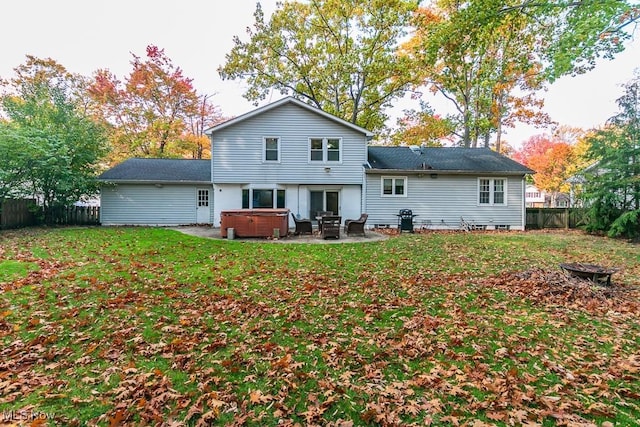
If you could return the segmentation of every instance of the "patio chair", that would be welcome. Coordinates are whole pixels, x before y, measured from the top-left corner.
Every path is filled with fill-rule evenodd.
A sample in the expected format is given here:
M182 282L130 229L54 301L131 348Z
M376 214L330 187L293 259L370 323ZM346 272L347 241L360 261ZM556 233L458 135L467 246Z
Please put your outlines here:
M307 219L299 219L291 212L295 225L295 228L294 235L298 235L307 233L312 234L312 224L311 220Z
M364 226L368 217L368 214L362 213L359 219L349 219L345 220L345 224L344 228L345 232L348 236L352 234L358 234L363 236L365 235Z
M341 216L324 216L322 219L322 225L321 234L324 239L330 238L328 237L339 239L340 235L341 221L342 221Z

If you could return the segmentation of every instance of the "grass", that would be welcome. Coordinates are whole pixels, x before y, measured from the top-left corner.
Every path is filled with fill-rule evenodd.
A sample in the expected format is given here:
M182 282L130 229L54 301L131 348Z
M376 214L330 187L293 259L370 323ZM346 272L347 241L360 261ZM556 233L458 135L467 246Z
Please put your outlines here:
M435 233L396 236L377 243L326 245L284 244L208 240L158 228L64 228L0 231L0 413L48 414L47 425L207 425L468 425L634 425L640 417L640 331L638 291L640 249L637 245L575 232ZM557 272L559 262L579 262L620 266L611 290L545 288L545 279L521 279L522 272Z

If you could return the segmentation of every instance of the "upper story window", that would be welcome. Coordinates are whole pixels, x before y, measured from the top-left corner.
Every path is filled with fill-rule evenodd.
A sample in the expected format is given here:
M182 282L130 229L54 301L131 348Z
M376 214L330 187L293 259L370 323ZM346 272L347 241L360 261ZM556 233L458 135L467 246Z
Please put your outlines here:
M263 161L268 162L280 162L280 139L276 137L266 137L263 141Z
M481 205L506 205L506 179L502 178L479 178L478 183L478 203Z
M342 146L340 138L311 138L309 144L309 160L312 162L341 162L341 157Z
M382 182L382 196L385 197L407 197L407 177L386 177L384 176L381 178Z

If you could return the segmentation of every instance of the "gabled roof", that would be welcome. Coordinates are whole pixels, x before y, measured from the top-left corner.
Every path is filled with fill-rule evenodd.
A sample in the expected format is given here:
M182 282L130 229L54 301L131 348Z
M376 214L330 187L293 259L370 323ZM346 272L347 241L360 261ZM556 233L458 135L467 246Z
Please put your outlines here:
M209 135L223 129L266 112L287 104L294 104L309 111L341 124L365 135L370 138L374 136L372 132L317 108L295 98L289 96L256 109L226 121L213 126L205 130L204 133Z
M132 182L167 183L171 182L178 183L211 183L211 160L173 159L141 158L131 158L117 165L98 176L98 180L112 182Z
M487 148L434 147L369 146L368 151L368 163L367 167L369 170L424 171L462 173L488 173L521 174L530 174L534 171L507 157Z

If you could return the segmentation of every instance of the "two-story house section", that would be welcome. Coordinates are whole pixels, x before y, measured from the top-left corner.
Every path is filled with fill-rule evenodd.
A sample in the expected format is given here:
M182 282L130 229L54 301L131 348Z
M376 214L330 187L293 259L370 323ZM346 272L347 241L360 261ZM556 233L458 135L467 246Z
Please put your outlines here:
M345 218L358 218L363 211L364 197L364 165L367 161L367 145L373 134L367 130L322 111L294 98L288 97L217 125L205 131L211 140L211 177L213 184L213 224L219 226L221 212L226 210L264 208L288 208L294 215L314 219L319 211L330 211Z

